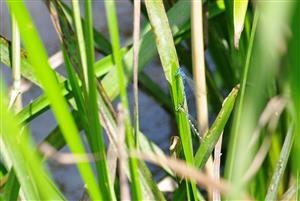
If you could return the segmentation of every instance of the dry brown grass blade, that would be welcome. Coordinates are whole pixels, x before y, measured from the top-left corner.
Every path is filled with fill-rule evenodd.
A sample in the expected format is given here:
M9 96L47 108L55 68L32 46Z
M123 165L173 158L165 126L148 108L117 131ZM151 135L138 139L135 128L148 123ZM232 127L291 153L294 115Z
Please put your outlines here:
M213 188L218 190L221 194L225 195L230 195L230 193L234 192L234 188L229 183L222 179L218 180L213 178L192 166L189 165L184 161L176 159L158 156L137 151L130 152L130 156L136 157L147 161L162 167L166 166L173 170L178 175L183 178L196 181L199 186L206 188ZM40 152L44 154L48 158L50 158L63 165L68 165L77 163L92 162L96 160L102 160L97 154L78 154L64 153L60 153L50 145L46 143L42 143L39 148ZM125 162L128 155L124 150L124 142L125 136L122 137L120 133L124 131L124 125L118 123L118 128L119 136L123 138L118 140L118 147L121 147L118 150L119 157L121 157L120 163L121 161ZM127 179L125 174L121 182L121 188L124 194L123 193L124 200L128 200L129 192L124 187L128 188ZM243 193L242 198L244 200L254 200L248 195ZM120 173L120 178L125 173L123 169L125 167L120 164L122 166L122 170L119 169Z
M200 132L200 136L203 137L207 133L208 127L208 109L207 98L206 85L205 68L204 45L203 18L202 5L202 1L192 1L191 5L192 15L191 22L192 20L192 50L193 68L193 72L195 84L196 93L199 96L195 96L196 100L197 118L198 125L198 129ZM205 170L210 176L214 176L213 169L213 161L211 156L207 162L205 166ZM209 200L212 200L213 189L208 189L208 194Z
M296 196L297 194L297 186L296 184L292 184L294 185L290 186L288 190L281 196L280 201L290 201L297 200Z
M112 104L112 102L103 86L102 82L101 81L97 79L96 82L97 86L97 90L99 94L100 94L109 110L112 115L112 117L113 117L115 121L117 118L116 112Z
M117 136L117 131L116 131L106 115L104 110L102 106L100 104L99 109L99 118L107 134L109 141L108 149L107 151L108 165L111 183L114 183L115 178L117 169L118 149L117 151L118 143L115 136Z
M99 118L107 134L109 140L114 146L116 148L118 144L116 139L117 133L116 135L116 131L114 127L108 119L108 118L105 113L104 108L101 106L99 106Z
M60 164L65 165L70 165L78 163L82 163L89 162L97 160L101 160L101 158L95 154L81 154L63 153L59 153L54 147L49 144L45 142L39 145L39 151L43 154L45 158L50 158Z
M221 153L222 143L223 133L222 133L215 147L214 154L214 160L213 165L214 171L214 175L213 175L216 180L219 180L220 178L220 171L221 157ZM221 199L220 193L217 189L213 189L212 199L215 201L220 201Z
M140 25L140 17L141 1L139 0L134 0L134 15L133 34L133 82L134 102L134 131L136 138L136 143L137 141L137 137L139 129L139 113L138 94L138 67L139 59L138 61L139 53L139 45Z
M127 177L125 172L126 170L126 164L127 158L126 153L125 153L123 148L125 143L125 117L124 113L125 113L124 109L122 106L122 104L119 104L118 107L118 111L119 111L117 120L118 122L118 149L119 163L119 167L120 187L120 196L121 200L130 200L130 196L128 182Z
M58 51L58 52L51 56L48 60L49 63L52 68L52 69L56 69L57 68L61 65L62 65L64 61L63 56L63 55L62 51Z
M114 183L116 177L117 165L118 154L116 150L114 145L113 145L111 141L108 146L107 153L107 158L111 159L109 160L108 161L108 169L110 170L109 172L111 183Z
M268 153L269 149L271 145L272 140L270 135L269 135L267 136L266 136L254 159L248 169L248 170L245 174L243 180L246 183L257 173L263 162Z
M274 96L276 97L271 98L269 102L268 102L259 119L258 124L253 134L249 144L248 149L250 149L254 146L257 141L258 140L261 129L267 125L270 121L270 125L269 130L273 130L277 123L277 121L280 115L285 107L287 102L285 98L278 96Z
M193 72L195 84L196 94L199 94L196 97L197 117L200 134L202 137L208 129L208 110L206 86L205 69L204 45L203 42L203 30L202 1L192 1L191 5L192 13L192 50L193 68Z
M224 180L220 179L219 181L214 179L213 178L192 166L189 165L184 161L168 157L163 157L155 155L145 153L137 151L134 151L130 153L131 156L136 157L162 167L163 166L167 166L174 171L178 175L183 178L196 181L197 182L199 186L206 188L214 188L218 190L224 195L228 195L234 191L233 187L229 183ZM245 194L242 196L243 200L254 200L249 196Z
M263 128L269 124L268 130L272 132L275 128L277 124L278 119L280 116L286 105L286 101L283 97L277 96L275 96L268 102L259 119L258 124L253 134L249 144L248 149L249 150L254 146L257 141L259 137L259 135L262 129ZM266 136L263 142L253 160L243 178L243 182L248 182L257 172L261 166L264 160L268 153L268 151L271 145L271 136L269 135L267 136Z

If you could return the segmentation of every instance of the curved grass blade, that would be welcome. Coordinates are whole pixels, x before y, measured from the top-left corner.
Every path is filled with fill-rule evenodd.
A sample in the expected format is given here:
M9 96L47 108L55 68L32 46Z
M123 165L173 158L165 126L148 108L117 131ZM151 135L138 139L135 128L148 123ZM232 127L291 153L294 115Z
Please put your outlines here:
M69 145L72 152L77 153L85 153L85 151L75 124L74 121L69 112L68 107L66 102L61 94L61 89L54 74L49 65L46 52L44 48L36 30L33 24L30 16L23 2L16 2L9 0L8 3L12 13L15 15L20 31L23 41L24 45L30 53L30 60L35 74L38 78L49 100L54 113L57 120ZM80 172L83 178L87 185L90 194L93 199L101 199L101 195L99 191L98 186L94 178L92 170L90 165L86 163L77 164Z
M223 104L222 108L219 113L211 127L203 139L195 155L195 166L199 168L203 168L212 152L219 138L222 133L227 122L233 109L236 98L238 93L239 87L239 86L234 87L231 92L224 101Z
M286 165L288 161L290 152L295 138L295 134L294 125L292 125L289 129L284 141L284 142L280 155L280 157L278 161L273 175L271 180L265 200L276 200L278 199L277 196L279 184L284 172Z

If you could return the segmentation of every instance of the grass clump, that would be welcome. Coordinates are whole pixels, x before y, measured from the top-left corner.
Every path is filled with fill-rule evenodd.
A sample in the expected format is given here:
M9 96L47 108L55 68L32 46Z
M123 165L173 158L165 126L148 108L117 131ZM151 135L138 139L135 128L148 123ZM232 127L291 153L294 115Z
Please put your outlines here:
M67 75L61 74L50 66L46 50L28 10L23 1L6 0L12 20L12 37L0 35L1 64L12 70L12 89L9 94L1 76L0 105L1 112L0 121L0 200L67 200L65 193L52 178L53 172L47 168L47 162L51 160L62 165L76 165L86 188L78 189L83 195L87 191L88 200L235 200L253 199L260 200L299 199L299 121L300 117L299 98L299 23L300 3L296 1L221 1L192 2L183 0L166 1L160 0L132 1L134 10L134 40L124 47L120 45L120 29L114 0L104 0L109 34L109 39L95 28L91 0L86 0L82 5L76 0L69 6L60 0L44 0L60 41L64 67ZM171 154L164 151L162 146L148 139L149 134L141 132L140 121L143 117L142 109L138 103L138 88L154 99L171 117L176 131L170 136L165 136L164 140L173 139L169 146ZM30 129L31 122L49 110L53 112L57 125L38 146ZM144 70L148 63L158 57L169 88L168 94ZM24 78L42 89L43 94L28 104L22 105L22 82ZM133 114L130 107L127 90L133 78L135 107ZM193 107L184 84L187 80L194 90L195 106ZM168 184L157 180L157 172L152 170L147 162L155 164ZM71 153L65 153L60 150L67 145ZM101 60L96 61L94 54L102 54ZM180 70L188 70L187 75L181 75ZM114 107L118 96L120 96L118 107ZM140 26L139 19L144 19ZM108 142L103 142L107 136Z

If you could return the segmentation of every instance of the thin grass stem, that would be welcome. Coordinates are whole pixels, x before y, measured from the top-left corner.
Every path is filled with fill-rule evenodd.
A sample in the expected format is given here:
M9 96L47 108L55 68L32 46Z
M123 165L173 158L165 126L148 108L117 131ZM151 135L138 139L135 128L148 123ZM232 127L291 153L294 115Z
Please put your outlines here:
M130 118L128 102L124 74L123 63L120 52L119 34L117 17L116 13L115 2L114 0L105 0L105 7L107 15L108 26L111 40L112 44L113 54L115 60L117 72L121 101L125 111L125 116L126 136L126 140L129 150L131 150L135 147L134 142L134 138L130 121ZM132 200L142 200L142 194L140 185L140 181L138 171L138 160L135 158L131 158L129 159L131 178L132 186L131 191L132 189Z
M139 129L139 113L138 84L138 74L139 54L139 45L140 25L140 21L141 5L141 1L139 0L134 0L134 12L133 39L133 82L134 102L134 125L135 141L136 145L138 144L137 140L137 136Z

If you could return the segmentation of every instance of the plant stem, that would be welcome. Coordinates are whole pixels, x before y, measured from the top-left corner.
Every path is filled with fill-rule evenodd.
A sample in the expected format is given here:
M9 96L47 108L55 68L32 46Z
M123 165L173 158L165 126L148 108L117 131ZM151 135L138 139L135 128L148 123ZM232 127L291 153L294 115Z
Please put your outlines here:
M113 50L113 54L116 65L118 80L120 92L121 101L125 111L125 118L126 136L126 140L128 147L129 151L136 147L134 145L134 138L130 121L130 117L129 110L126 88L126 86L123 67L122 63L122 59L120 51L119 36L118 25L115 4L115 0L105 0L105 7L107 15L108 24L112 45ZM132 185L132 200L142 200L142 194L140 185L140 181L138 171L138 159L130 157L129 161L130 169Z
M191 5L192 15L192 28L191 26L192 34L192 51L193 69L193 73L195 86L197 117L198 125L198 129L200 132L200 136L203 138L208 129L208 116L207 93L206 87L205 64L204 47L203 40L204 42L203 36L204 38L203 29L203 22L202 1L193 0ZM213 161L211 156L206 164L205 169L208 175L213 176ZM209 200L213 199L212 198L212 189L208 189Z
M134 0L134 19L133 44L133 82L134 102L134 129L136 145L138 143L137 141L138 137L137 137L139 129L139 112L138 93L138 67L139 49L139 45L140 25L140 15L141 1L139 0Z

